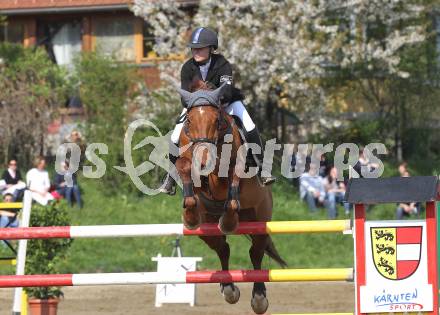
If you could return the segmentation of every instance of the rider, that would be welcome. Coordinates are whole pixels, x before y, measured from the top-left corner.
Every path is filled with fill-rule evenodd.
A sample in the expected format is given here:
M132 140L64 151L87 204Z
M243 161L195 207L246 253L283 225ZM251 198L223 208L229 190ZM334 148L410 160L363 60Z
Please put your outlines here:
M193 58L189 59L183 66L181 70L181 85L182 89L189 91L191 85L195 78L208 82L217 87L221 85L225 82L229 83L225 89L223 96L222 102L229 105L224 108L226 112L239 118L245 130L246 141L249 143L255 143L260 146L261 150L264 150L258 130L255 125L242 102L244 98L240 90L233 85L232 67L230 63L226 60L224 56L215 52L218 47L218 39L217 35L212 29L205 27L198 27L192 34L188 45L191 49ZM175 193L175 181L169 173L165 179L166 183L160 191L172 195ZM181 119L177 124L171 136L171 140L177 147L184 121ZM266 185L272 184L276 179L273 177L261 177L262 183ZM259 165L262 165L263 153L253 155L258 159ZM169 154L171 163L175 164L178 157L171 154ZM186 108L184 108L181 115L182 118L186 112Z

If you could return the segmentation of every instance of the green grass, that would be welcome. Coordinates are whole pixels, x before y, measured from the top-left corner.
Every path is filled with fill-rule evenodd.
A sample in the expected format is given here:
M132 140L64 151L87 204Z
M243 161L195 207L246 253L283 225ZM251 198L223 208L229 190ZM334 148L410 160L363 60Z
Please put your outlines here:
M156 263L151 261L151 257L161 254L167 256L171 254L174 237L150 237L146 238L78 239L74 240L68 256L59 268L64 273L113 272L153 271L156 267ZM105 196L98 188L102 183L98 180L80 178L80 184L84 192L83 197L86 205L81 210L71 208L72 225L135 224L162 223L180 223L182 197L180 193L173 197L161 195L154 196L128 197L124 195ZM353 263L353 245L352 236L332 233L328 234L273 235L274 242L281 255L287 262L290 268L350 267ZM305 220L326 219L325 209L320 209L319 213L312 216L303 202L299 200L297 190L285 180L281 179L273 186L274 198L274 207L273 220ZM190 236L180 240L184 256L202 256L204 261L200 264L200 269L219 269L220 265L217 256L197 237ZM230 269L240 269L251 268L248 252L250 242L243 236L231 236L227 238L231 246ZM394 206L390 205L385 207L375 207L369 214L369 218L394 218ZM265 256L263 268L277 268L276 263ZM11 272L12 268L0 267L2 274ZM342 207L338 218L345 218ZM6 254L5 250L1 249L0 254Z

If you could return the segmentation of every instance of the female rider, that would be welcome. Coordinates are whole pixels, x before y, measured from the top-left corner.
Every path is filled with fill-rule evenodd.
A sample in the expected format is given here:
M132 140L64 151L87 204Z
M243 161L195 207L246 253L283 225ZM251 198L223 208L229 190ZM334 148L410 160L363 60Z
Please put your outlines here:
M246 141L249 143L255 143L260 146L261 150L264 151L258 131L256 127L242 102L244 98L240 90L233 85L232 65L226 60L224 56L215 52L218 47L218 38L216 33L208 27L198 27L192 34L188 45L191 49L193 57L184 64L181 70L181 85L182 89L189 91L191 84L196 78L210 83L218 88L225 82L229 83L224 91L222 102L229 105L225 107L226 113L233 115L239 118L245 130ZM166 182L161 191L170 195L175 195L175 181L169 173L165 180ZM170 140L177 146L184 121L180 121L175 127ZM261 177L262 183L268 185L274 182L275 177ZM262 159L263 153L253 155L259 161L258 165L262 165ZM178 157L170 154L170 162L174 164ZM186 108L184 108L181 115L182 117L186 112Z

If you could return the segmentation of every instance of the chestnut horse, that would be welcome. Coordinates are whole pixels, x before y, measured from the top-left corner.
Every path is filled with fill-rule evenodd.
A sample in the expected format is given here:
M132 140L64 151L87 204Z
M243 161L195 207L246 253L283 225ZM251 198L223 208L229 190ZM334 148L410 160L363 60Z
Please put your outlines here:
M231 116L227 115L220 103L221 95L225 84L213 92L203 81L194 81L192 89L193 93L179 89L182 98L187 105L187 116L179 141L179 146L189 148L181 153L176 163L176 167L182 181L184 198L182 219L185 226L190 229L195 229L202 223L219 223L220 230L225 234L231 234L236 230L239 221L259 221L266 222L271 220L273 203L271 188L260 185L257 175L250 178L240 178L237 171L239 164L243 167L245 158L239 149L242 144L238 128ZM282 266L287 266L278 253L269 235L265 235L250 235L252 244L249 250L250 259L255 270L261 269L264 252ZM229 270L230 248L226 240L226 235L219 236L204 236L200 237L209 247L217 253L221 263L222 270ZM251 303L254 313L263 314L268 308L265 284L261 282L256 282L253 287ZM240 294L239 288L232 283L225 283L220 286L226 302L233 304L239 300ZM212 167L213 171L206 175L201 177L200 185L194 185L193 176L200 176L193 165L200 161L202 168L213 162ZM211 156L204 148L215 147L217 152L216 156ZM226 170L222 170L221 163L222 152L226 157Z

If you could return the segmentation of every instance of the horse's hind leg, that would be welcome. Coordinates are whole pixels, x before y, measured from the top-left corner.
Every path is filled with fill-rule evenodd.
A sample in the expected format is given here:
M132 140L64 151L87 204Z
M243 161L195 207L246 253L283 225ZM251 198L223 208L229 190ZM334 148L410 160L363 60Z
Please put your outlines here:
M268 239L268 235L252 235L252 245L249 251L251 261L255 270L260 270L264 254L265 249L267 245ZM255 282L253 287L251 303L252 308L256 314L264 314L267 309L269 304L266 295L266 288L264 282Z
M222 270L229 270L229 263L230 249L229 245L226 241L226 236L199 236L210 248L216 252L220 260L221 264ZM221 283L220 285L222 293L225 299L228 303L233 304L237 303L240 297L240 292L237 286L232 283Z

